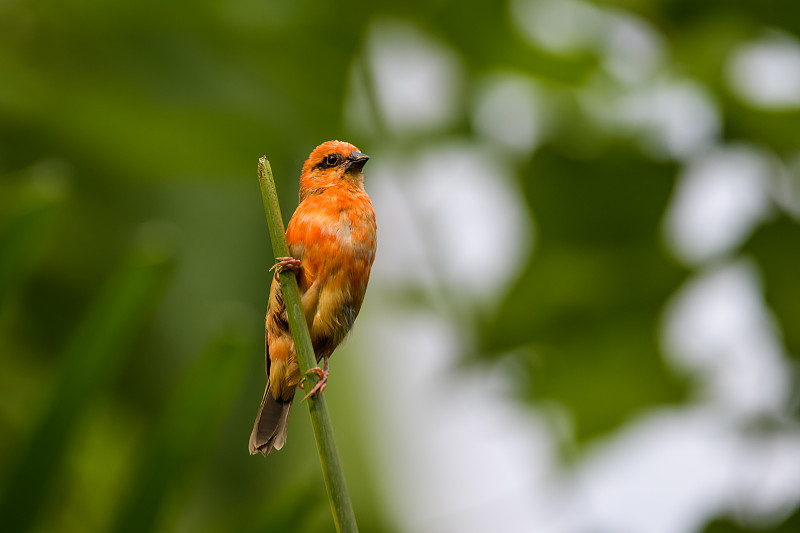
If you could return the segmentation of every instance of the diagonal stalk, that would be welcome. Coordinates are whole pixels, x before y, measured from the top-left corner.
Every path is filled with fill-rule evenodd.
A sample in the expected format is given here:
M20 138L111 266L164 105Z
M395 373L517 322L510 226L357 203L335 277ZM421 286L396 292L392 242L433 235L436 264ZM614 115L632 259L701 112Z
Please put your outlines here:
M349 533L358 531L341 464L335 443L332 426L323 393L320 392L307 400L326 487L332 510L336 531ZM282 271L279 276L290 327L301 372L305 376L309 369L316 366L316 360L300 298L296 277L291 271ZM270 165L266 157L261 157L259 161L258 176L269 229L270 237L275 257L290 256L273 176ZM310 373L306 387L313 387L320 378L316 374Z

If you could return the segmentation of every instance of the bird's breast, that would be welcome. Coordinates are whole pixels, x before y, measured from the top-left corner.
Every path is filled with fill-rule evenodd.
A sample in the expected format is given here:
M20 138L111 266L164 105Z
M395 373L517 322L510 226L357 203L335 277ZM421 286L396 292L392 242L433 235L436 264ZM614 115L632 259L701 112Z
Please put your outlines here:
M374 212L366 194L354 197L330 193L309 196L303 200L291 220L286 233L292 255L300 259L303 266L301 289L315 295L313 300L308 302L314 310L309 329L316 349L329 352L342 340L351 327L360 308L365 294L376 249L376 225Z
M356 197L332 194L322 194L306 198L300 205L291 220L287 232L287 237L294 256L299 258L312 276L335 277L339 274L357 278L368 274L375 256L376 242L376 225L374 211L366 194Z

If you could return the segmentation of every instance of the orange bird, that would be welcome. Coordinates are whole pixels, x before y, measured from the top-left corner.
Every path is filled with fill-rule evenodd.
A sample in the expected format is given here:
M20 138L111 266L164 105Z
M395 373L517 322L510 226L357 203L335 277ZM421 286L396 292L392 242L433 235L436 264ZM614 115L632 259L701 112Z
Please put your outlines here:
M329 141L317 147L305 162L300 180L300 202L289 223L286 234L291 257L277 258L276 272L271 285L266 322L266 370L268 382L249 442L249 452L267 455L274 449L281 449L286 440L288 416L295 392L302 379L288 322L278 273L285 268L296 273L303 307L317 361L323 359L323 368L311 369L322 378L306 397L323 391L327 385L329 357L350 330L363 302L376 249L376 222L373 207L363 185L363 168L369 157L347 142Z

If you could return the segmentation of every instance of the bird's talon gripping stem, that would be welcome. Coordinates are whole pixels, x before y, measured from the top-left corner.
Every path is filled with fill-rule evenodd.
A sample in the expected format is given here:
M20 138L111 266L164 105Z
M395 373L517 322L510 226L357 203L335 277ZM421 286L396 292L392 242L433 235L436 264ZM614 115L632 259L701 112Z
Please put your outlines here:
M329 375L328 366L328 358L324 356L324 368L315 367L308 370L306 374L314 373L318 375L320 379L316 384L306 395L303 399L303 402L311 396L324 391L327 385L328 373Z
M324 379L326 376L326 372L325 372L319 367L315 367L310 369L305 373L308 374L313 373L317 374L320 378L320 379Z
M270 270L275 270L275 279L278 279L280 273L284 270L288 270L293 271L296 275L300 273L301 261L292 257L278 257L276 264L271 267Z

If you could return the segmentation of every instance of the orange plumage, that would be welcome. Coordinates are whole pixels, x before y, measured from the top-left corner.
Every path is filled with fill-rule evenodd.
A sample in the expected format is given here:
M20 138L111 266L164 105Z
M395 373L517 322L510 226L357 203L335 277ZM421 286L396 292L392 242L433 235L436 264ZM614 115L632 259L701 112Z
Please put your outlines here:
M376 249L376 224L374 210L363 185L363 166L369 158L348 142L330 141L319 145L305 162L300 180L300 202L289 223L286 234L291 258L280 258L279 267L296 271L301 298L317 360L324 360L324 370L316 369L322 379L310 394L321 392L326 385L328 358L350 330L363 302ZM259 412L251 435L249 447L251 455L260 452L265 456L285 443L289 410L296 389L302 379L288 325L281 287L276 274L271 286L266 322L266 367L268 382Z

